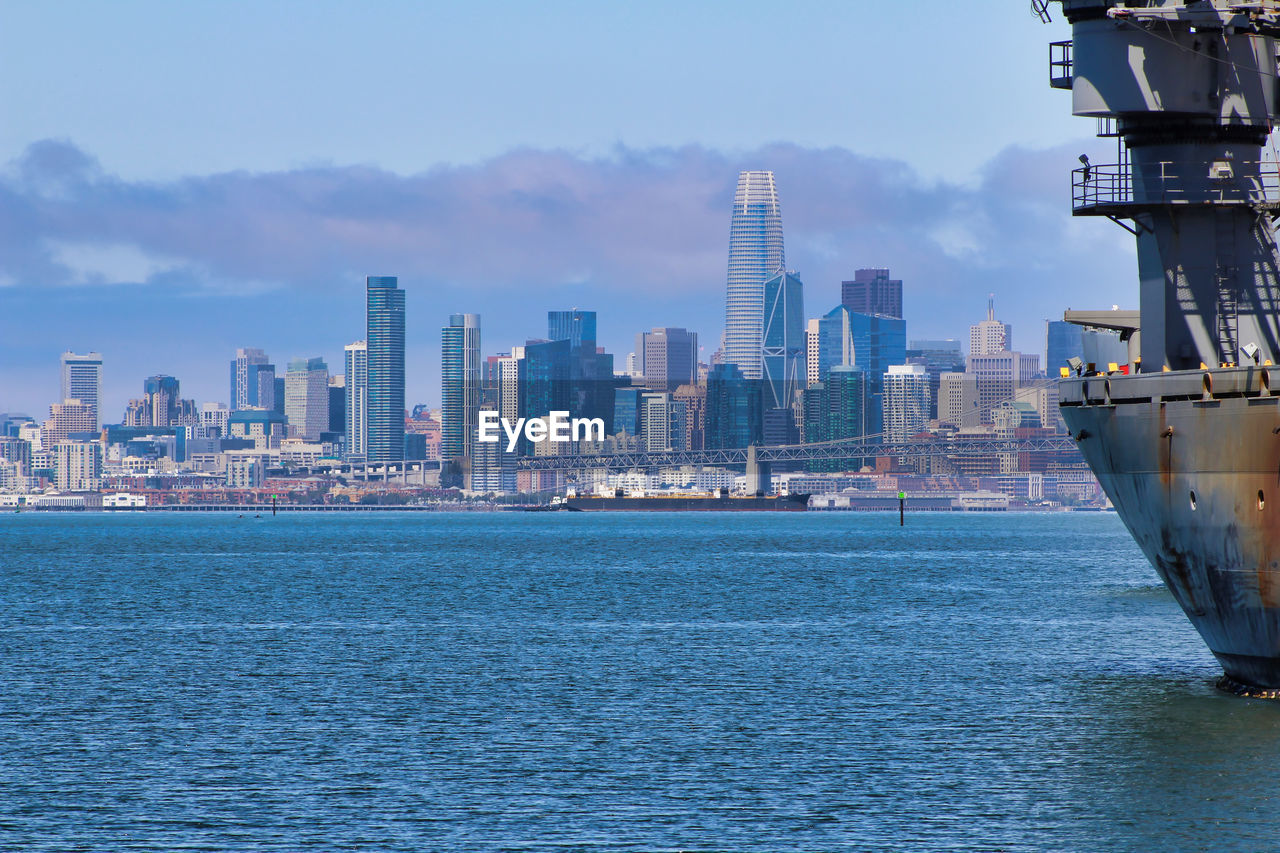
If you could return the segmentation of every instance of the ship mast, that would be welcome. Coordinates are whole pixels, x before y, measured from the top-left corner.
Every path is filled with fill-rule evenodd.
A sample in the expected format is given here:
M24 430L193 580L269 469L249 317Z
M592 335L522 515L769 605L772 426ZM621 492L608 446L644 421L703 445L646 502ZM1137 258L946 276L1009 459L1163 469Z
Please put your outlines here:
M1280 35L1280 8L1275 0L1243 3L1220 0L1184 3L1166 0L1058 0L1072 28L1072 40L1051 45L1051 84L1072 90L1074 114L1098 119L1098 136L1117 138L1117 162L1096 165L1084 157L1072 177L1074 215L1106 216L1134 233L1137 242L1140 282L1141 371L1180 370L1238 364L1243 360L1280 362L1280 270L1274 226L1280 206L1280 166L1263 152L1277 116L1278 67L1276 37Z

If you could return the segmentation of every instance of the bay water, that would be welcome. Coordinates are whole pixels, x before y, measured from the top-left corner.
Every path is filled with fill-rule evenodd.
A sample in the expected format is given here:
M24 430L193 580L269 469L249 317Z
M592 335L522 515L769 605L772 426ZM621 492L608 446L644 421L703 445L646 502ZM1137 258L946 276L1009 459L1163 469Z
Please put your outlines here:
M1280 704L1231 697L1213 689L1220 669L1113 514L908 514L903 528L895 514L292 513L257 519L228 514L27 512L0 518L0 850L792 851L855 850L1256 850L1280 847Z

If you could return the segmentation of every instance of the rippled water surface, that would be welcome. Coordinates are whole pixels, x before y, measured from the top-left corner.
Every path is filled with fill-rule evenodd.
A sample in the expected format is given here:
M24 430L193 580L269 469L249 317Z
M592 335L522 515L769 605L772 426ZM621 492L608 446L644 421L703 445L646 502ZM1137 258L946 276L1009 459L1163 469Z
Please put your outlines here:
M893 514L424 514L284 515L260 520L157 513L121 515L23 513L0 516L0 850L12 850L1049 850L1274 850L1280 810L1280 705L1229 697L1212 689L1220 670L1113 515L909 515L904 529Z

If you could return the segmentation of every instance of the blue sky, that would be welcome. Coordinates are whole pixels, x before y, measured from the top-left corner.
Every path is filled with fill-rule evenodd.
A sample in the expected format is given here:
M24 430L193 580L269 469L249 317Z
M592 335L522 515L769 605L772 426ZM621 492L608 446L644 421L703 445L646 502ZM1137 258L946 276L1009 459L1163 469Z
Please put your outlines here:
M481 312L487 353L545 333L546 309L576 307L599 310L602 342L624 358L635 332L654 325L689 326L712 351L721 330L729 204L739 168L772 168L778 174L789 265L801 272L810 315L836 304L839 281L861 266L888 266L905 280L909 337L963 336L992 291L1021 348L1042 350L1042 320L1070 307L1136 302L1132 245L1112 224L1068 217L1067 173L1082 150L1107 158L1088 121L1069 117L1069 96L1047 88L1047 41L1068 37L1064 23L1042 26L1020 1L961 4L937 1L914 4L759 3L639 4L232 3L0 4L0 409L43 415L57 393L57 354L67 348L105 353L105 417L112 418L152 372L178 375L185 397L226 400L226 365L236 346L262 346L280 363L297 356L324 355L337 370L342 345L363 336L363 275L398 274L408 293L409 400L438 404L438 328L455 311Z

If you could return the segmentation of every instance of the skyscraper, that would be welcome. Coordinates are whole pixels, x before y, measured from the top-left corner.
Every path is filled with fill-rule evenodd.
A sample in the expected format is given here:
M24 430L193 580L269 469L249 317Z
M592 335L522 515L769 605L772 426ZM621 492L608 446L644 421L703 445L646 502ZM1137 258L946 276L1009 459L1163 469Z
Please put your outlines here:
M906 344L904 320L880 315L872 315L850 312L848 316L854 348L853 366L865 371L866 396L865 401L866 429L869 434L879 430L882 422L884 378L890 365L899 365L905 362Z
M395 276L369 276L367 280L367 431L366 448L368 461L379 462L403 460L405 407L405 295Z
M593 351L597 340L597 314L593 311L583 311L576 308L568 311L548 311L548 341L569 340L571 351L578 351L586 341Z
M344 347L344 353L346 384L346 451L349 459L365 459L368 453L368 349L366 341L359 341Z
M698 343L697 334L682 328L659 327L637 335L635 341L638 366L645 379L645 387L659 391L673 391L681 385L697 382Z
M285 407L290 431L300 437L310 441L319 441L321 433L328 430L329 420L328 368L324 361L319 357L290 360L285 379Z
M145 425L164 427L175 425L178 421L180 402L180 382L173 376L157 375L147 378L144 382L144 404L149 414L149 422Z
M996 320L994 316L994 294L989 294L987 318L979 323L970 327L970 356L989 355L1012 349L1012 331L1010 325Z
M100 411L100 403L102 379L102 354L94 352L79 355L66 350L60 358L61 372L61 400L74 399L78 400L91 411L95 423L94 428L101 422Z
M236 350L236 357L231 363L231 410L254 408L275 409L275 368L264 351L256 348L241 348Z
M448 325L442 328L442 423L441 460L449 462L469 455L472 435L477 426L481 391L480 326L480 314L452 314Z
M875 314L901 319L903 315L902 306L902 281L889 279L889 269L860 269L855 272L854 280L841 282L841 304L856 313Z
M762 347L762 365L767 388L765 406L774 409L790 408L795 402L795 393L807 385L805 324L803 302L803 284L793 272L779 271L764 282L764 321Z
M762 379L761 347L763 335L764 303L763 287L765 280L784 267L785 263L780 206L773 173L769 171L742 171L739 176L731 219L727 284L723 362L738 365L746 379Z

